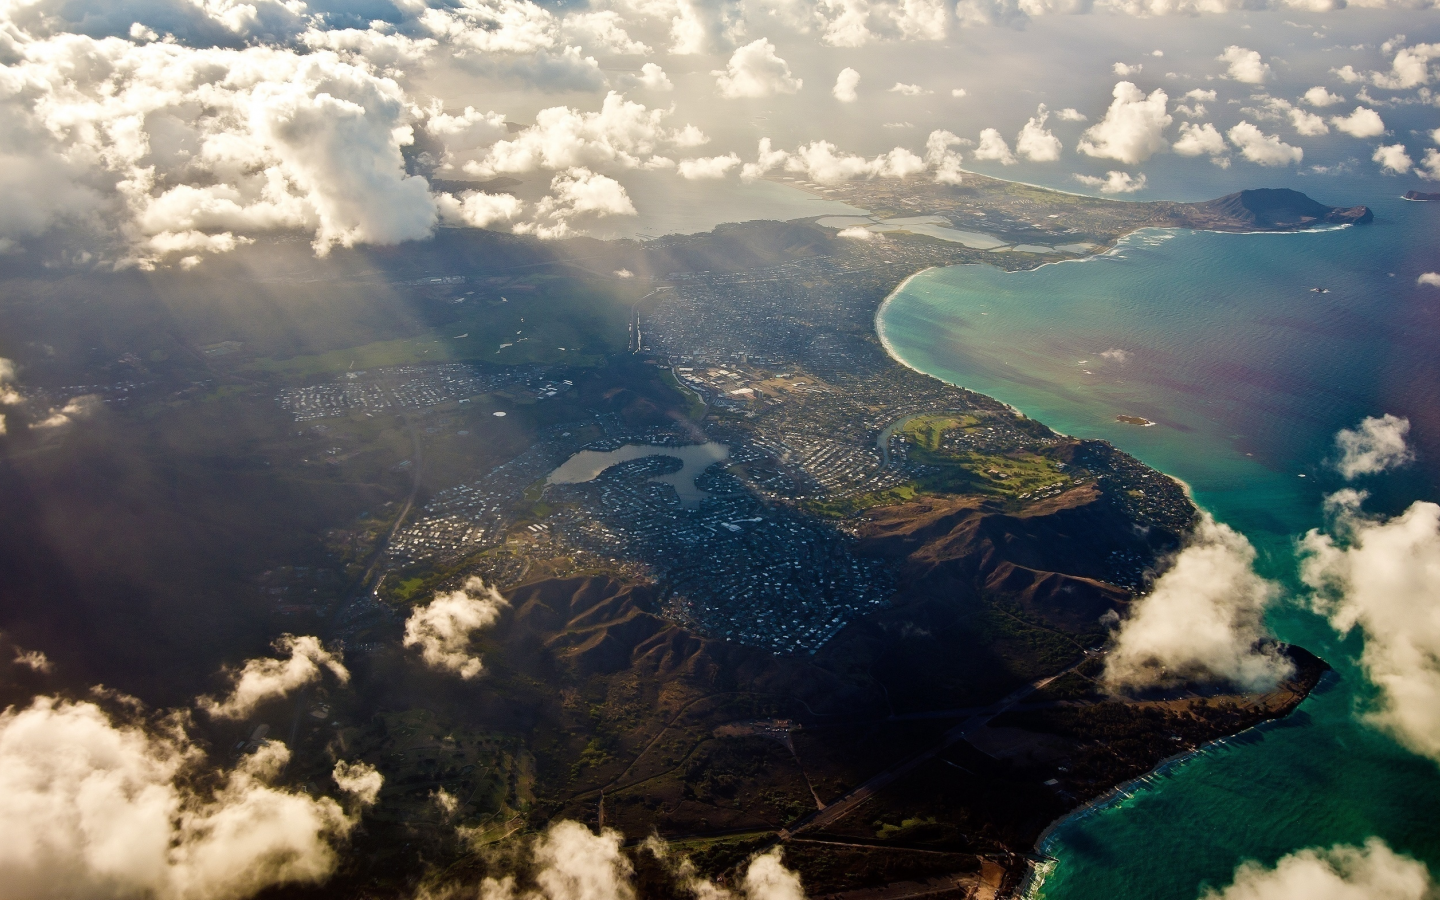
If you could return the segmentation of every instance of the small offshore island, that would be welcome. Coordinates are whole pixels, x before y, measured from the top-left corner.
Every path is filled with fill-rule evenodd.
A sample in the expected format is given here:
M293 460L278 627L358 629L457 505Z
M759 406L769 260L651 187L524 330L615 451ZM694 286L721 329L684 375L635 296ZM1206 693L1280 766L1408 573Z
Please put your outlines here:
M291 733L287 783L328 784L333 745L381 770L386 783L334 879L295 896L410 896L423 879L508 875L506 849L561 817L623 832L642 899L679 896L677 875L640 846L653 831L689 857L699 873L733 885L749 857L778 843L813 898L1006 897L1024 881L1036 842L1051 823L1172 757L1294 711L1328 667L1301 647L1282 646L1296 673L1272 692L1252 695L1207 682L1126 697L1101 685L1107 618L1123 614L1199 515L1179 484L1104 442L1063 436L994 400L907 369L889 357L874 332L876 309L906 277L928 266L984 262L1013 270L1099 252L1135 229L1161 227L1280 231L1370 222L1369 209L1326 207L1295 191L1248 190L1206 203L1123 203L967 175L963 186L908 182L804 186L870 211L878 222L912 216L1001 239L1003 252L895 227L870 240L810 221L744 223L646 242L543 241L491 232L444 230L429 243L310 256L303 242L255 244L196 273L152 273L148 283L189 296L181 309L137 289L83 314L116 316L106 340L127 341L125 363L49 377L78 379L114 403L92 446L14 459L39 479L61 479L109 453L159 454L155 436L185 432L193 452L176 460L194 503L229 490L237 477L259 499L305 496L313 542L220 558L246 574L200 573L265 607L276 627L343 645L354 682L262 707L250 722L212 726L214 747L233 747L261 724ZM399 640L407 609L476 576L499 588L509 607L479 639L486 673L468 682L413 666ZM232 310L252 303L253 270L302 297L307 339ZM82 308L53 302L45 273L34 270L10 307L43 323ZM64 289L79 299L116 288L100 276L68 276ZM197 572L155 576L157 596L185 596ZM270 517L226 522L227 535L269 534ZM66 574L103 600L105 571ZM385 311L397 291L419 311L401 320ZM457 800L444 817L431 801L437 790Z

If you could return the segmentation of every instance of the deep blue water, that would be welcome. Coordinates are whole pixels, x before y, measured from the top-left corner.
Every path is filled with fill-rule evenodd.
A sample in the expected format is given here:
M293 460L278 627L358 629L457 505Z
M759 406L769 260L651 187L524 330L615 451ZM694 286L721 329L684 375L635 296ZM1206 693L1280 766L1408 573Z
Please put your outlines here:
M1321 497L1342 483L1330 467L1335 431L1382 412L1409 417L1419 460L1406 470L1363 479L1372 511L1394 513L1417 499L1440 500L1440 289L1416 284L1419 273L1440 271L1440 206L1387 198L1371 203L1377 220L1370 226L1300 234L1252 235L1149 231L1132 235L1108 256L1012 274L982 265L929 271L910 280L882 309L876 323L893 354L913 367L1004 401L1064 433L1105 439L1190 485L1199 504L1247 535L1260 551L1262 569L1288 587L1288 600L1270 616L1276 634L1320 653L1340 676L1289 719L1192 759L1120 803L1058 829L1047 850L1059 863L1041 890L1049 900L1196 898L1205 885L1223 886L1243 859L1273 860L1296 849L1380 837L1440 869L1440 768L1359 721L1370 688L1354 662L1361 645L1356 634L1343 641L1305 607L1294 577L1294 539L1322 523ZM1116 421L1123 413L1159 423L1141 428Z

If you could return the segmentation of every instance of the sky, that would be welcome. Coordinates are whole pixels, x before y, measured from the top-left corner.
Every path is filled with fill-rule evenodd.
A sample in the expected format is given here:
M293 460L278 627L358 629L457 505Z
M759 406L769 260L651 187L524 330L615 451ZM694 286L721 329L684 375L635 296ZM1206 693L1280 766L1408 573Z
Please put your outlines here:
M724 217L797 216L794 200L755 185L765 178L829 183L856 178L956 179L964 169L1076 191L1139 199L1201 199L1252 186L1294 186L1339 206L1363 201L1363 191L1440 188L1440 13L1422 2L1093 2L1062 0L601 0L539 4L524 0L366 0L352 3L261 0L3 0L0 11L0 252L61 254L63 264L87 267L190 267L271 233L304 232L321 256L334 247L422 240L439 227L482 227L552 238L633 231L665 219L679 196L691 207L725 196Z

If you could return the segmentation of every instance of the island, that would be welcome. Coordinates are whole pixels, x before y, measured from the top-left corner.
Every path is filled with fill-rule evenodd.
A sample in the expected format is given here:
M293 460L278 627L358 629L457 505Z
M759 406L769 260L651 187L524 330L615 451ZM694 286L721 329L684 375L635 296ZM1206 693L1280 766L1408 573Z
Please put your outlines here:
M642 898L679 895L678 876L641 846L653 832L722 884L734 884L749 857L778 843L813 897L1004 897L1024 881L1037 840L1053 822L1179 754L1287 715L1319 684L1327 665L1300 647L1284 647L1295 676L1262 695L1204 682L1128 696L1105 688L1106 624L1143 593L1198 516L1180 484L1104 442L1066 437L992 399L914 372L889 358L874 332L875 310L903 279L926 266L984 262L1014 269L1097 252L1139 227L1288 230L1370 221L1367 208L1327 208L1293 191L1246 191L1203 204L1118 203L967 175L964 185L870 181L814 189L865 208L884 241L841 237L844 227L821 220L743 223L645 242L553 241L457 228L405 247L339 249L317 260L300 240L263 241L189 272L56 274L23 257L0 260L10 281L0 327L24 327L39 347L83 318L90 354L26 357L27 397L6 412L21 424L80 389L106 404L80 437L13 427L2 452L32 483L54 485L46 510L106 552L66 559L63 588L43 566L26 567L16 591L52 598L56 616L84 613L105 650L69 664L95 682L162 699L177 679L147 675L157 653L200 678L235 659L231 634L313 633L343 651L354 678L266 704L244 723L202 723L217 758L245 752L262 724L295 754L283 778L295 789L324 790L338 753L376 765L386 782L330 881L294 895L405 896L437 870L456 880L505 875L509 848L562 817L622 832ZM477 577L499 588L508 606L476 643L485 671L470 681L424 667L400 642L408 611ZM121 482L89 478L116 456L147 461ZM7 514L7 535L39 529L36 510ZM142 580L150 591L144 612L122 614L126 593Z
M1440 201L1440 193L1432 192L1423 192L1414 190L1410 190L1403 195L1403 199L1414 201L1429 202Z

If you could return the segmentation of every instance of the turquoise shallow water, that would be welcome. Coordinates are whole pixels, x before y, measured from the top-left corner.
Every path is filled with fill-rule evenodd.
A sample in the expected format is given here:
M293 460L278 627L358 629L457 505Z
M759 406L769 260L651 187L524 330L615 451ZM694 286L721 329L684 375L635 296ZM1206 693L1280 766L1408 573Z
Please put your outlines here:
M1243 859L1273 860L1296 849L1380 837L1440 869L1440 766L1407 752L1359 720L1370 689L1353 661L1361 645L1357 635L1343 640L1300 604L1294 577L1294 537L1322 524L1320 497L1342 484L1329 467L1335 431L1384 412L1410 417L1420 462L1406 470L1363 480L1373 511L1396 512L1415 499L1440 499L1440 290L1415 284L1419 273L1440 270L1440 205L1394 200L1372 202L1378 220L1371 226L1293 235L1246 235L1149 231L1130 236L1107 256L1010 274L982 265L929 271L913 278L881 309L876 325L894 356L913 367L1002 400L1068 434L1103 438L1190 484L1198 503L1247 535L1261 552L1261 567L1288 587L1289 598L1270 618L1275 632L1326 657L1340 675L1289 719L1205 752L1111 807L1059 827L1046 850L1060 862L1041 890L1051 900L1197 897L1206 885L1223 886ZM1115 420L1122 413L1155 421L1153 428L1126 425Z

